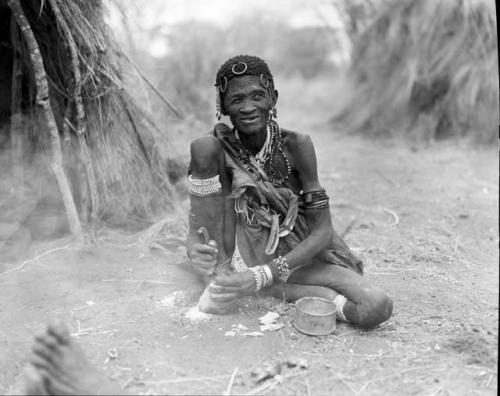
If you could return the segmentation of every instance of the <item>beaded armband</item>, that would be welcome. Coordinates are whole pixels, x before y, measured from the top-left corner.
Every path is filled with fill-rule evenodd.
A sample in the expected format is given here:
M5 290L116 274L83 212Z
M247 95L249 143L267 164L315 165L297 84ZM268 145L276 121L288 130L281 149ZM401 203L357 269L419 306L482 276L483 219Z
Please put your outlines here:
M305 209L324 209L329 208L329 198L324 189L320 189L322 190L318 190L305 193L302 194L303 201Z
M219 174L211 178L205 179L195 179L190 175L188 176L189 184L189 192L194 195L200 196L204 196L213 195L218 193L222 191L222 186L219 180Z

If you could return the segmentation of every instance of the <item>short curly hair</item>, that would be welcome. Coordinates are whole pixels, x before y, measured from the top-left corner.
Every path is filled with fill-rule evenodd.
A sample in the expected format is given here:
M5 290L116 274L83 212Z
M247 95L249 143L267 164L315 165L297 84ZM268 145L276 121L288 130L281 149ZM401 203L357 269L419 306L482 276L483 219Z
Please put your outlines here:
M258 76L260 79L263 86L271 92L274 90L274 84L273 77L266 62L257 56L245 55L239 55L229 59L225 62L222 65L217 72L215 85L217 90L217 112L222 111L222 114L227 115L223 104L228 82L234 78L247 75Z

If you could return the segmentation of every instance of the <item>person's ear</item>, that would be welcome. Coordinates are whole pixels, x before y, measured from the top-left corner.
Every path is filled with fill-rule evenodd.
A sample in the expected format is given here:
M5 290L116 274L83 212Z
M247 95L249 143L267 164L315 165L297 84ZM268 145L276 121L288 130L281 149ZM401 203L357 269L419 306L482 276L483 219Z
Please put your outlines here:
M271 99L272 101L272 106L275 107L278 99L278 90L275 89L273 92Z

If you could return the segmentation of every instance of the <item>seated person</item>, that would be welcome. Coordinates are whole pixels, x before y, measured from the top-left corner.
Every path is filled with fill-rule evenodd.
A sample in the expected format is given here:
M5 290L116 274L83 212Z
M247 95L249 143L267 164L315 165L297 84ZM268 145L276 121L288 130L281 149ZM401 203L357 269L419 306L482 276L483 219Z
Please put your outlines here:
M200 309L209 313L224 313L228 304L243 296L252 295L259 291L291 301L307 296L323 297L335 302L339 319L365 327L373 327L387 320L392 312L392 300L363 276L363 263L354 256L345 243L333 230L328 196L318 180L317 163L314 146L309 136L281 128L276 119L276 106L278 95L272 75L266 63L258 57L244 55L231 58L222 65L216 77L218 119L221 114L229 116L233 127L220 123L215 126L213 133L198 138L191 142L189 231L187 241L187 251L192 268L203 276L208 286L204 294L209 296L200 300ZM235 248L242 260L233 259Z

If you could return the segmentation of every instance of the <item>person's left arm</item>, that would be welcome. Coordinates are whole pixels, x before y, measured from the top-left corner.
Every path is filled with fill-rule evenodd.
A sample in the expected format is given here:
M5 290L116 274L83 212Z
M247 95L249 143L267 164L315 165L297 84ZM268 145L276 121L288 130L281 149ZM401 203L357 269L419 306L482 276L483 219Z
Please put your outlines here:
M291 142L289 149L293 162L293 167L297 173L301 184L305 200L305 217L310 229L309 235L297 245L297 246L284 256L290 272L298 268L311 263L311 259L326 248L331 242L333 235L333 230L330 211L328 203L328 198L326 194L319 183L316 154L313 143L309 136L305 135L297 135ZM276 278L276 267L271 263L274 278Z

